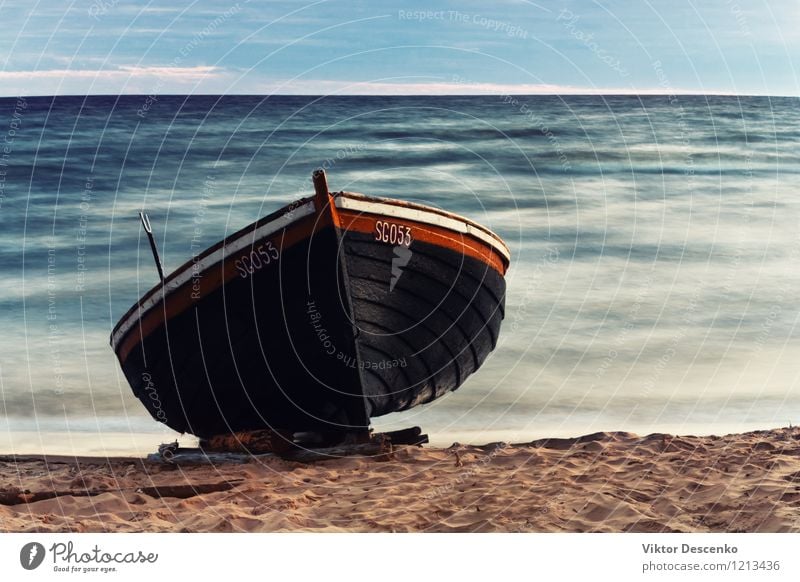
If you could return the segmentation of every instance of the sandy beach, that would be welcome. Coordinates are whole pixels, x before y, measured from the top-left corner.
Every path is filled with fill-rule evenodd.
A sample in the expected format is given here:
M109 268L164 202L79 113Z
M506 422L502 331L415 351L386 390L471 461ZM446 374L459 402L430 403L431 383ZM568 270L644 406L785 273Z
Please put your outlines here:
M600 433L572 439L549 439L523 444L454 445L448 448L412 447L395 450L390 456L348 457L307 464L262 456L243 463L169 465L135 458L0 457L0 530L18 532L283 532L287 531L442 532L800 532L800 428L783 428L722 436L675 436L656 434L643 437L628 433Z

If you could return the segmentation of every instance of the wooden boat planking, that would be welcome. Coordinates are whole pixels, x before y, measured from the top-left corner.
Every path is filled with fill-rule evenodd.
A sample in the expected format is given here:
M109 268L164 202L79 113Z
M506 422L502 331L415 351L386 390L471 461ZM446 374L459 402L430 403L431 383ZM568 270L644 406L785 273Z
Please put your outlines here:
M502 240L487 229L457 215L417 204L328 190L324 171L314 173L315 196L299 200L245 227L185 263L142 297L120 320L111 335L111 343L131 387L153 417L180 432L189 432L202 437L258 430L335 434L367 432L371 418L431 401L456 388L477 369L496 344L504 308L505 278L510 256Z

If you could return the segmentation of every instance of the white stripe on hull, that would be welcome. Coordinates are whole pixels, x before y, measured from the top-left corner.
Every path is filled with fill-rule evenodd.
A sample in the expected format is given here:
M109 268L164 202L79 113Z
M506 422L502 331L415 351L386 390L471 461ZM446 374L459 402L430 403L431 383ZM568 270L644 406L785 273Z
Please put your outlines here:
M196 263L192 263L166 284L163 293L156 292L141 304L138 309L127 318L112 335L111 344L116 351L118 343L137 322L142 317L165 298L192 279L194 273L202 273L222 262L229 257L250 246L263 238L267 237L301 219L314 213L316 208L312 200L264 225L251 232L247 232L227 245L202 258Z
M350 197L349 193L336 198L336 207L365 213L410 220L433 225L464 234L470 235L490 245L508 261L510 261L510 253L508 249L495 234L483 229L456 215L447 215L418 208L403 206L381 201Z
M112 335L111 345L115 352L120 341L137 322L172 293L191 280L195 273L202 273L219 264L229 257L303 218L315 213L315 204L312 200L264 225L251 232L247 232L225 246L189 265L168 282L161 293L154 293L123 321ZM474 237L489 245L509 261L510 257L509 250L497 235L456 215L447 215L422 208L393 204L389 201L382 201L364 198L357 194L345 193L337 196L335 200L336 207L360 212L404 219L437 226Z

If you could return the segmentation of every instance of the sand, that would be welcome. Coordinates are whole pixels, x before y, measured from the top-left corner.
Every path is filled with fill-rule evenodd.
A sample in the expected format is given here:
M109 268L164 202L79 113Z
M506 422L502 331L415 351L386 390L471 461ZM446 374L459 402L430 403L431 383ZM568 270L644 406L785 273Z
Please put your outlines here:
M382 532L800 532L800 428L785 428L724 436L674 436L658 434L641 437L628 433L601 433L573 439L552 439L523 444L456 445L446 448L413 447L396 450L392 457L347 457L309 464L260 457L244 463L175 466L129 458L1 458L0 463L0 531L101 532L130 531L209 532L343 531Z

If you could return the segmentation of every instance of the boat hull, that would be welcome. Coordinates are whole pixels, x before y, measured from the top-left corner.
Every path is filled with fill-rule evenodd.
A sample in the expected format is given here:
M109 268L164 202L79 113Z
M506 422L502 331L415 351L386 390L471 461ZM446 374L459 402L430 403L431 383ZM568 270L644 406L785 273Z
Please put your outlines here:
M344 242L354 321L358 333L356 344L363 370L363 391L368 404L368 414L372 417L406 409L431 401L459 387L467 377L478 369L496 345L503 314L504 280L501 275L474 258L461 256L451 249L424 243L415 244L409 255L398 261L397 248L377 243L371 235L345 231ZM392 262L405 264L393 275Z
M154 418L176 430L204 437L240 431L266 429L334 433L366 431L372 417L410 408L456 389L480 366L496 344L503 315L505 258L491 245L467 233L459 233L413 212L396 202L342 194L325 200L302 201L254 224L177 270L129 311L112 333L112 343L132 390Z

